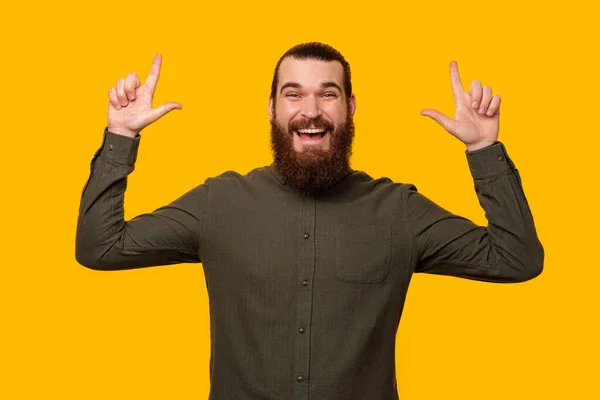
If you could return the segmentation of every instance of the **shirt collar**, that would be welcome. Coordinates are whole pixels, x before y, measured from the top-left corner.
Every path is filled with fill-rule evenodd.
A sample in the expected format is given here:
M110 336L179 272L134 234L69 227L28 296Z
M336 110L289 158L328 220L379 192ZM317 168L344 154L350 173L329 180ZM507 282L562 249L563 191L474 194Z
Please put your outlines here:
M281 175L277 167L275 162L273 162L266 168L277 180L281 184L288 187L296 189L303 192L303 189L297 188L287 182L287 179ZM325 190L325 192L329 191L335 187L338 187L348 181L348 178L357 172L351 168L348 174L341 178L340 180L333 184L331 188Z
M270 173L271 172L282 185L286 185L287 181L280 173L276 166L276 163L274 162L267 167L267 169Z

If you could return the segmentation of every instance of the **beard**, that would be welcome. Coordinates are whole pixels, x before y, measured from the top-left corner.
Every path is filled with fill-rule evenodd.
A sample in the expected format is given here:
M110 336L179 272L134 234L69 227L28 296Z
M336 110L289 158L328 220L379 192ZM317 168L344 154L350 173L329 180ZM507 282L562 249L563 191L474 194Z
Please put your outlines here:
M352 153L352 144L354 136L354 125L352 116L348 113L346 121L334 130L332 124L320 117L298 121L290 121L287 127L280 125L274 114L271 123L271 145L277 169L284 179L298 188L311 192L321 191L330 187L350 173L349 159ZM330 145L328 150L314 149L305 149L300 152L295 150L293 142L294 131L311 127L327 129L330 135Z

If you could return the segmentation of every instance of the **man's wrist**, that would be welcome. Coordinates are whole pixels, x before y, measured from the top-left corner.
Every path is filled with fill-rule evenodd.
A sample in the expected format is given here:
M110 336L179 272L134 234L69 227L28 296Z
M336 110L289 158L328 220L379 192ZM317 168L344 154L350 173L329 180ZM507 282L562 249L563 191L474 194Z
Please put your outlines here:
M483 142L480 142L472 144L467 144L467 151L469 152L478 150L489 146L497 142L485 141L481 141Z
M515 168L514 165L510 159L504 146L501 142L495 142L493 144L471 152L467 151L466 155L469 167L473 178L478 179L485 179L499 175Z
M106 127L105 130L102 145L96 155L112 161L119 164L128 165L134 165L136 160L141 136L131 137L113 132Z
M128 129L124 128L116 127L112 127L108 126L108 131L119 135L124 136L131 138L134 138L138 136L138 132L132 131Z

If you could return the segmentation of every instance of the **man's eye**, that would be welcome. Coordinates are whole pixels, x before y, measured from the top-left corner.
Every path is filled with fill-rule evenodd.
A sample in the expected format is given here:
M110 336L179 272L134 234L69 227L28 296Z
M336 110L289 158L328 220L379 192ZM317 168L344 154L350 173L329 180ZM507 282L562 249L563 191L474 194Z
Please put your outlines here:
M291 92L293 93L288 93L287 92L286 97L291 97L296 98L300 96L296 93Z
M323 96L325 97L334 98L338 96L334 93L330 92L326 93L324 93Z

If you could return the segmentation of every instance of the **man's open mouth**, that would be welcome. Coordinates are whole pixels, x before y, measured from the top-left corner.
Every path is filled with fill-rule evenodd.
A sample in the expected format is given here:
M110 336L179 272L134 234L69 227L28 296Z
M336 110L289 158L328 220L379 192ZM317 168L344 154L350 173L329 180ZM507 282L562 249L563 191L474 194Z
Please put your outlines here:
M294 130L294 133L298 135L302 139L308 141L316 141L322 139L330 130L323 128L309 128L307 129L302 129Z

